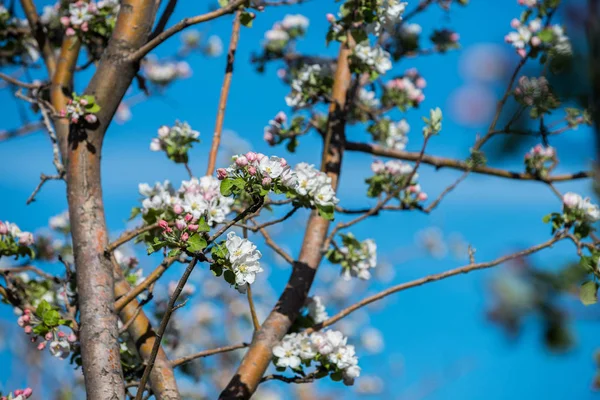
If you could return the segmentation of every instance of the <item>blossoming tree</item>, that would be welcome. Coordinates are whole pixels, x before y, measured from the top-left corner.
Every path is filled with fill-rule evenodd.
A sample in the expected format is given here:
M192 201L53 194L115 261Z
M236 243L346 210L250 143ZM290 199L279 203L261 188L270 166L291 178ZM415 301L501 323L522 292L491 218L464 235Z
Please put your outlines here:
M333 326L365 306L398 292L527 256L569 240L581 268L581 301L591 305L597 300L600 252L592 224L600 219L600 208L577 193L561 193L554 183L591 178L589 170L555 174L559 151L549 145L551 137L593 122L593 111L564 106L549 82L572 61L572 46L563 26L554 20L561 0L519 0L523 12L513 20L505 42L514 48L518 61L485 133L476 137L466 161L429 154L426 146L442 132L443 114L439 107L423 112L422 135L413 134L421 150L407 151L409 123L395 114L419 108L426 95L427 80L415 68L393 74L394 63L422 55L454 51L460 47L458 32L441 28L432 31L425 46L421 27L410 20L436 6L449 11L469 5L467 0L344 0L322 14L329 24L322 41L339 50L336 57L299 53L295 47L310 27L307 17L291 13L265 33L261 49L251 60L260 73L277 63L279 76L290 88L285 101L290 110L278 112L264 129L264 140L273 147L273 156L245 150L223 165L217 165L230 85L235 84L234 69L239 36L272 7L299 4L303 1L220 0L214 10L170 23L178 0L62 0L43 9L32 0L0 5L0 77L20 102L28 103L39 121L0 135L1 140L39 130L45 131L53 145L53 174L43 176L27 202L31 203L49 180L65 181L69 211L50 219L51 234L41 235L21 231L6 209L0 222L0 258L13 264L2 270L5 283L0 289L3 300L17 312L17 322L36 351L47 351L82 368L87 399L183 399L174 371L208 382L221 398L250 398L264 382L306 383L327 378L350 386L362 379L355 338ZM542 218L550 225L547 241L494 260L478 261L469 247L467 265L396 285L366 297L358 289L338 297L309 296L324 258L337 267L343 281L369 280L382 268L377 261L377 231L368 238L356 236L349 231L367 219L394 212L432 213L450 192L473 173L495 179L537 181L557 195L557 211ZM138 185L142 202L134 207L130 218L139 225L111 240L106 225L100 173L103 142L113 120L129 120L132 106L152 94L164 93L173 81L191 76L186 57L194 51L213 56L223 51L219 37L204 38L190 27L218 18L233 18L226 67L206 172L193 171L189 162L201 134L184 121L185 115L166 116L172 123L159 127L149 146L186 170L190 178L176 185L167 182ZM351 210L336 193L347 151L375 155L364 187L370 206ZM200 294L212 300L211 306L198 309L198 324L189 329L201 333L201 344L215 348L194 353L181 343L200 339L178 328L177 312L195 293L187 282L195 268L202 265L213 272ZM521 172L486 165L486 147L494 136L529 135L541 141L526 154ZM290 253L271 235L274 224L285 226L304 209L307 213L299 255ZM427 165L464 172L435 197L429 196L419 178L419 170ZM322 139L321 164L289 164L284 157L309 133ZM270 295L263 254L290 265L289 281L281 293ZM145 245L148 254L158 253L164 260L144 277L137 258L123 250L134 242ZM170 57L161 60L150 52L181 31L183 45ZM154 289L168 269L179 271L166 296L154 295ZM345 131L349 125L360 126L370 139L350 142ZM227 325L214 327L215 309L234 309ZM215 369L201 368L195 361L209 356L223 357ZM524 66L535 61L544 65L540 76L523 76ZM221 330L239 330L238 342L220 344ZM16 389L2 398L23 400L33 395L30 388ZM64 264L64 273L56 277L43 269L47 262ZM45 79L27 79L29 69L43 65ZM539 128L523 130L517 124L525 116ZM72 88L86 76L90 77L79 94ZM125 96L135 82L140 95ZM266 318L259 319L258 306L268 308ZM366 346L377 347L376 332Z

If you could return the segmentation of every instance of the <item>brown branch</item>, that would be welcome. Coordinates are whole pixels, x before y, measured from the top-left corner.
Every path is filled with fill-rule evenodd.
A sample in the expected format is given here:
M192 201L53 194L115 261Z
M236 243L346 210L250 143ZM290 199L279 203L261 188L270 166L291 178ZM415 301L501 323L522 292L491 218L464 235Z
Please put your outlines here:
M32 122L13 130L6 130L0 131L0 142L8 140L14 138L24 136L31 133L36 132L45 126L42 122Z
M439 203L443 200L445 196L455 189L459 184L467 178L470 172L471 171L465 171L459 178L445 189L428 207L423 210L424 212L428 213L430 212L439 205Z
M153 39L161 33L163 32L165 28L175 9L178 0L169 0L169 1L155 28L149 37L149 41Z
M282 222L290 218L299 208L300 207L294 207L283 216L277 219L263 223L264 224L258 224L254 226L250 226L242 224L236 224L236 226L243 227L241 228L247 229L253 232L256 232L269 226L271 226Z
M154 223L156 224L145 225L130 231L124 232L121 236L111 243L106 247L105 252L110 253L119 247L140 235L147 232L152 230L158 228L158 223Z
M271 380L276 380L281 381L287 383L294 383L298 384L305 383L310 383L314 382L316 378L317 372L314 372L304 376L288 377L283 375L273 374L265 376L261 379L261 383Z
M124 325L121 330L126 329L131 337L143 362L147 362L150 358L156 340L156 336L150 321L142 308L143 303L133 299L133 301L129 302L121 309L117 310L120 318ZM161 346L156 357L155 365L150 376L151 388L154 393L160 393L161 399L170 400L179 400L180 397L174 374L173 368L169 360ZM131 287L124 275L114 256L111 256L111 261L114 269L115 277L115 297L123 296L131 291Z
M166 271L177 259L175 256L167 258L139 284L133 288L129 288L126 292L119 294L116 302L115 303L115 310L119 312L144 291L160 278Z
M138 61L159 45L172 36L186 28L193 25L209 21L227 14L233 13L237 8L248 0L234 0L226 6L214 11L208 13L193 17L186 18L182 20L175 25L167 29L142 46L136 51L129 55L128 60L130 62Z
M7 74L0 72L0 79L4 80L9 83L23 88L30 89L37 89L41 87L41 85L40 84L28 83L17 80L19 79L14 78Z
M221 353L229 352L235 350L241 349L249 346L249 343L241 343L239 344L221 347L214 349L202 351L194 354L176 359L171 362L171 363L174 368L199 358L203 358L209 356Z
M279 246L276 244L269 234L265 228L260 228L259 231L263 236L266 244L270 247L280 256L285 260L292 265L294 265L294 259L286 252ZM257 223L253 221L255 224Z
M44 30L43 26L40 22L38 13L33 0L21 0L21 5L31 28L34 37L38 45L38 48L41 49L42 57L47 69L48 76L52 77L55 73L56 67L56 62L54 53L47 34Z
M50 180L62 180L64 176L56 175L46 175L42 173L40 176L40 181L32 193L28 198L26 201L27 206L28 205L35 201L35 197L39 192L42 188L45 183Z
M450 168L459 170L511 179L522 180L546 182L561 182L592 177L592 172L588 171L581 171L575 173L551 176L544 178L527 173L516 172L485 166L478 166L471 168L466 162L458 160L428 155L423 155L421 163L431 165L438 169L443 168ZM353 142L347 142L344 150L361 152L408 161L417 161L419 158L419 153L392 149L382 146L374 144Z
M523 257L550 247L566 237L563 235L558 235L543 243L515 253L501 257L490 262L478 263L472 263L464 266L440 273L431 275L394 286L362 300L346 308L313 328L306 329L306 333L321 329L331 325L358 309L390 295L404 290L441 280L454 276L471 272L477 270L494 267L507 261Z
M25 265L23 266L19 266L7 268L0 268L0 273L4 274L21 273L25 271L29 271L34 273L44 278L52 281L56 283L60 282L61 280L60 278L50 274L32 265Z
M234 67L235 55L239 39L239 33L241 24L240 19L241 11L238 10L235 15L232 30L228 53L224 79L221 90L215 127L208 163L206 175L211 175L214 173L218 151L221 139L226 108Z
M304 304L323 255L321 251L322 244L326 237L330 223L313 211L308 221L302 246L298 260L294 265L291 277L278 302L254 337L251 345L238 368L235 375L220 395L220 399L249 399L255 391L272 358L272 348L287 332ZM340 48L332 92L333 101L330 105L327 137L331 138L330 147L324 146L324 156L322 168L332 180L332 188L337 188L341 166L345 136L346 100L351 81L348 58L351 52L349 44L342 44Z
M185 285L198 261L198 257L194 257L187 267L179 281L177 286L174 291L169 300L166 311L159 326L150 356L146 362L146 367L140 380L140 384L134 400L141 400L149 377L155 363L156 358L159 352L161 342L171 316L174 311L176 306L175 304Z

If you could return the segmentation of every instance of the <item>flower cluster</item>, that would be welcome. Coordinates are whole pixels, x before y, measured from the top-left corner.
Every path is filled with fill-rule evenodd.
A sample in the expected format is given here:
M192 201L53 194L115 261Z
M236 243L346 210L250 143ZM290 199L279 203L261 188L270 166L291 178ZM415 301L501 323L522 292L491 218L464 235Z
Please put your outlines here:
M181 36L182 45L177 54L181 57L185 56L194 51L200 51L205 55L211 57L219 57L223 52L223 43L219 36L213 35L209 36L203 44L202 39L202 34L196 30L186 30Z
M69 36L73 36L77 34L83 35L89 32L97 34L108 38L114 27L116 21L116 17L120 8L119 0L102 0L97 2L80 0L69 4L60 18L60 21L65 30L65 35ZM49 20L52 14L49 14L45 17Z
M15 391L10 393L6 396L0 396L0 400L23 400L27 399L32 395L33 391L32 389L28 387L29 388L15 390Z
M145 197L140 208L134 209L132 215L134 216L141 212L146 223L151 225L161 219L173 222L183 212L191 214L195 220L199 220L201 216L206 216L206 221L210 226L224 221L227 214L231 213L231 207L233 200L221 195L219 189L220 181L211 176L206 176L199 179L194 178L188 181L183 181L180 189L176 192L168 180L161 184L157 182L153 188L147 184L139 184L139 193Z
M555 149L550 146L545 147L538 144L529 151L525 156L526 171L533 175L543 177L547 176L553 166L556 162L555 153Z
M372 78L382 75L392 68L392 65L389 53L380 46L371 47L368 41L363 41L355 46L351 59L352 72L369 72Z
M542 115L550 112L550 110L555 109L561 104L552 91L545 77L538 77L540 78L522 76L518 82L518 86L514 91L514 97L519 103L525 106L531 107L529 114L531 118L536 119Z
M182 217L177 219L171 224L163 219L159 220L158 225L161 230L161 238L154 237L153 243L149 245L148 252L150 254L164 247L173 249L169 252L169 257L179 256L183 248L192 254L203 250L207 244L206 240L201 233L211 230L203 216L199 218L194 218L193 214L187 213Z
M372 135L374 140L386 147L398 150L404 150L408 141L407 135L410 130L410 127L405 118L397 122L392 121L389 117L383 117L372 124L367 130Z
M192 129L188 123L177 121L174 126L170 127L163 125L158 130L158 138L151 139L150 150L155 151L165 151L169 159L177 163L188 163L188 151L192 148L192 144L201 142L198 139L200 133Z
M592 203L589 198L583 198L580 194L569 192L563 195L563 209L562 213L553 213L546 215L543 219L544 222L552 224L552 233L554 233L562 228L569 229L572 227L576 237L581 238L587 237L593 229L590 225L600 220L600 207Z
M216 245L210 250L214 261L211 265L211 269L216 276L223 276L226 281L237 289L241 293L245 293L247 289L247 285L255 283L256 274L263 271L259 261L262 255L255 245L247 239L242 238L238 236L233 232L228 232L226 241Z
M296 77L292 80L291 87L292 91L289 95L285 97L286 104L291 107L303 107L308 104L312 104L317 101L322 97L330 92L333 82L332 75L333 73L328 65L313 64L311 65L304 65L298 72Z
M82 117L88 124L93 124L97 122L97 118L96 113L102 108L96 103L94 95L87 95L79 96L74 92L71 97L73 98L68 100L66 108L60 112L61 117L65 117L69 119L71 123L76 124L80 123Z
M430 41L431 40L435 46L436 50L442 53L452 49L456 49L460 47L458 42L460 38L459 34L451 30L447 29L442 29L440 30L434 30L430 37Z
M384 32L393 33L396 27L402 20L402 16L408 3L397 0L377 0L377 20L367 27L368 31L372 32L377 36Z
M72 350L73 344L77 343L77 336L73 333L68 335L58 329L60 325L68 326L70 322L61 318L60 313L56 310L46 301L41 301L34 312L26 308L23 313L18 319L17 323L27 335L33 334L31 342L36 342L39 338L43 339L37 344L37 349L41 351L48 347L50 353L57 358L64 359L68 357Z
M361 242L356 239L351 233L347 234L341 234L342 246L337 247L329 250L327 254L328 260L334 264L340 264L342 268L342 276L346 281L353 277L357 277L364 280L371 279L371 274L370 269L375 268L377 264L377 260L376 251L377 247L375 243L372 239L367 239Z
M384 106L389 107L394 106L398 107L401 111L405 111L409 108L418 106L425 98L423 90L426 86L426 80L420 75L416 69L410 69L405 72L403 76L388 81L385 85L385 91L382 98Z
M274 363L279 371L283 371L288 368L304 377L304 366L309 367L313 361L317 363L315 376L319 379L328 375L335 381L343 380L345 385L352 385L354 381L360 374L360 369L354 347L347 344L347 339L340 331L327 330L314 332L309 335L303 332L287 334L273 349Z
M22 231L20 229L16 224L5 221L0 221L0 258L3 256L27 257L34 258L34 253L30 246L34 243L34 237L30 232Z
M67 211L62 212L62 213L52 217L49 220L49 226L51 229L64 234L68 234L70 231L70 227L69 212Z
M285 141L287 141L286 149L293 153L298 145L298 137L308 132L306 118L301 115L294 116L287 127L286 126L288 119L287 115L284 112L280 111L269 123L264 129L264 139L269 145L274 146L280 144Z
M388 193L398 198L404 207L411 207L416 205L420 202L427 200L427 194L421 190L420 186L417 182L418 174L413 172L413 167L400 161L395 160L391 160L384 163L377 159L371 166L371 170L376 174L365 181L369 185L367 193L368 197L377 197L382 193Z
M286 15L282 21L274 24L271 30L266 31L264 36L265 40L263 45L267 53L281 54L291 39L292 40L304 35L309 25L309 21L305 16L298 14L294 15Z
M324 173L305 163L300 163L292 170L285 159L274 156L268 157L261 153L248 152L244 155L233 156L234 163L227 169L221 168L217 170L218 177L222 180L221 187L221 193L226 196L243 192L262 197L271 191L277 194L285 193L289 197L294 199L294 204L299 207L315 207L323 218L332 219L334 206L339 201L335 196L335 192L331 185L331 179Z
M191 69L188 63L184 61L160 61L155 58L147 57L142 68L146 78L152 83L158 87L163 88L177 79L187 78L191 76Z
M422 118L426 125L423 128L423 134L426 138L433 135L437 135L441 131L442 127L442 119L443 117L441 109L439 107L430 110L429 118L423 116Z

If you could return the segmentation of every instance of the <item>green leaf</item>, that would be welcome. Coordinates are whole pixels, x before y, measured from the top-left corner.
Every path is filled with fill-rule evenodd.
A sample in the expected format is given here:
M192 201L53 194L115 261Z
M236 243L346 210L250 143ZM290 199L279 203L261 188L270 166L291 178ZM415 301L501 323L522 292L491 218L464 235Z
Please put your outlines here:
M224 272L223 276L226 282L227 282L231 285L234 285L235 283L235 274L229 269Z
M197 223L198 227L198 232L206 232L210 231L210 227L207 223L204 217L201 217L198 221Z
M224 7L228 5L229 4L229 0L218 0L218 3L220 7Z
M317 209L320 216L325 219L329 220L333 220L334 218L334 207L335 206L332 205L328 206L318 206Z
M34 334L41 336L45 335L49 330L44 324L40 324L35 326L34 326L32 331L33 331Z
M191 236L190 237L187 242L187 246L186 250L191 253L195 253L200 252L205 248L206 248L207 244L206 240L201 236L199 234L195 234Z
M547 214L549 215L545 215L542 219L543 223L549 223L551 221L552 215L553 214Z
M89 113L96 113L100 111L101 107L97 104L93 103L95 104L89 104L85 106L85 110Z
M587 306L593 304L597 303L597 293L599 285L597 282L591 281L587 281L582 284L579 295L582 303Z
M129 219L130 220L134 219L135 217L141 213L141 208L139 207L133 207Z
M211 266L210 268L213 274L217 277L221 276L223 273L223 268L221 265L217 264L211 264Z
M232 193L232 189L234 185L233 180L233 179L226 178L221 182L220 187L221 194L224 196L230 196Z
M45 300L42 300L38 306L34 314L40 318L43 318L44 314L49 311L53 309L52 308L49 303Z
M54 327L59 325L60 317L60 313L59 315L58 311L52 310L48 310L50 311L45 312L43 316L43 323L49 327Z
M178 256L181 252L181 249L177 248L175 249L173 249L168 252L168 257L174 257Z
M150 244L147 249L148 255L149 255L157 251L158 251L167 245L167 242L163 241L161 241L157 238L155 236L154 241L154 243Z
M246 27L250 28L252 26L254 18L254 15L248 12L242 12L240 16L240 23Z

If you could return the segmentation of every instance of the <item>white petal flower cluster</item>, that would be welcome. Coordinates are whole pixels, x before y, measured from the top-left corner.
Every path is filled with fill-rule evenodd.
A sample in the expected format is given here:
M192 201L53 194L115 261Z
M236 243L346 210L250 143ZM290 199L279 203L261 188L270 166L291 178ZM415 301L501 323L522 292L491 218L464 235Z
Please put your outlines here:
M376 160L371 164L371 169L375 174L375 176L367 179L366 182L370 185L368 192L368 197L378 197L382 192L391 193L398 190L402 191L398 195L403 204L408 206L412 206L416 203L424 201L428 198L427 194L423 191L418 183L418 174L413 172L413 167L410 165L397 160L391 160L384 163L380 160ZM406 181L410 176L411 182Z
M111 32L120 8L119 0L104 0L96 2L80 0L69 4L65 14L60 18L60 22L65 29L66 36L74 36L77 32L84 33L92 31L105 35ZM46 21L51 22L60 8L60 2L54 8L54 12L45 8L42 21Z
M21 246L31 246L34 242L34 238L32 233L26 231L22 231L17 225L8 221L0 221L0 243L15 243ZM2 250L1 246L0 250ZM2 255L1 251L0 255Z
M274 118L274 119L269 121L269 125L265 126L264 131L264 140L271 145L274 145L279 138L283 129L284 129L284 125L287 121L287 116L284 112L280 111Z
M308 316L310 316L314 323L317 324L323 322L329 318L329 316L327 312L323 301L321 297L318 296L308 297L305 306L308 311Z
M521 5L531 8L535 7L539 4L539 0L518 0L518 3Z
M175 62L171 61L166 61L162 62L157 60L156 58L148 57L143 65L143 72L150 82L161 87L165 86L180 78L187 78L191 76L192 71L188 63L184 61Z
M140 194L145 197L142 201L142 206L141 211L143 215L148 214L152 209L158 213L161 213L170 209L171 209L175 201L175 197L176 193L175 190L167 179L164 183L156 182L153 187L146 183L139 184L138 189Z
M368 280L371 278L371 274L370 270L376 267L377 263L376 244L373 239L368 239L361 241L359 246L342 246L339 250L342 254L344 258L342 273L343 280L349 280L353 277L358 277L359 279Z
M385 116L368 128L368 130L372 135L374 140L386 147L398 150L404 150L408 142L408 134L410 130L410 126L405 119L395 122L386 117Z
M170 127L166 126L161 126L158 130L158 137L151 140L150 150L155 151L165 151L170 159L176 162L187 162L187 153L191 148L193 143L199 142L198 138L200 134L198 131L192 129L188 123L177 121L174 126Z
M392 64L389 53L379 46L373 47L370 46L368 41L363 41L355 46L353 54L362 64L382 75L392 68Z
M426 86L426 80L420 75L416 69L409 69L404 74L404 76L386 82L386 101L390 101L404 109L408 106L415 107L425 100L425 96L423 90Z
M399 31L400 37L401 37L405 39L412 38L416 38L420 35L422 31L422 27L419 24L415 23L403 23L400 27L400 33Z
M267 51L278 53L282 51L291 39L295 39L296 37L304 35L309 25L309 20L305 16L298 14L294 15L286 15L282 22L276 22L271 29L265 32L263 45Z
M194 221L198 219L203 215L206 215L206 222L210 225L223 222L228 214L231 212L231 207L234 201L233 199L220 195L220 181L216 178L212 176L205 176L199 179L194 178L189 181L183 181L180 189L178 198L175 201L174 210L176 214L181 208L185 212L190 214L194 217Z
M358 92L358 101L368 108L376 108L380 106L380 102L375 92L374 91L370 91L362 87Z
M311 361L317 361L321 363L320 368L325 368L325 364L330 364L329 371L333 373L341 372L345 385L353 385L355 378L359 377L361 369L358 365L358 357L356 356L354 346L347 344L347 339L341 332L332 330L314 332L309 335L303 332L287 334L278 345L273 348L273 354L275 358L275 365L282 368L290 368L296 371L300 371L302 367L302 362Z
M292 93L285 97L286 104L291 107L302 107L308 104L309 100L317 98L323 94L325 90L330 88L332 73L331 68L327 65L313 64L311 65L305 65L301 68L296 77L291 84Z
M533 48L540 48L544 46L562 55L572 55L572 48L570 40L565 34L561 25L554 25L550 27L544 27L541 18L532 19L529 23L524 23L515 18L511 21L511 25L516 31L511 32L505 36L505 42L513 46L521 57L526 57L527 53L526 47L529 45Z
M397 160L390 160L384 163L380 160L377 160L372 163L371 168L372 171L377 174L383 174L395 176L407 176L411 174L414 168L410 165ZM415 178L417 175L415 173Z
M236 289L243 293L246 291L247 284L253 284L256 278L256 274L263 271L258 260L263 256L253 243L236 235L234 232L228 232L227 239L225 245L228 251L228 256L232 270L235 275L235 279Z
M582 196L576 193L568 192L563 197L563 201L565 212L575 212L578 216L582 216L585 221L593 223L600 220L600 209L597 204L593 204L589 198L582 198Z
M314 165L310 165L306 163L300 163L292 170L295 174L297 183L296 190L300 196L309 196L311 204L315 204L321 206L335 206L339 201L331 184L332 183L331 178L321 171L315 168Z
M368 30L373 32L377 36L384 32L393 33L395 28L402 20L402 16L408 3L397 0L377 0L377 7L378 21L369 26Z
M290 15L286 15L280 25L286 30L298 29L305 32L309 25L309 19L304 16L300 14L292 14L294 15L288 14Z
M536 175L542 175L546 174L550 165L549 164L554 160L555 154L555 149L551 146L543 146L539 144L529 150L529 152L525 155L525 163L527 172Z

